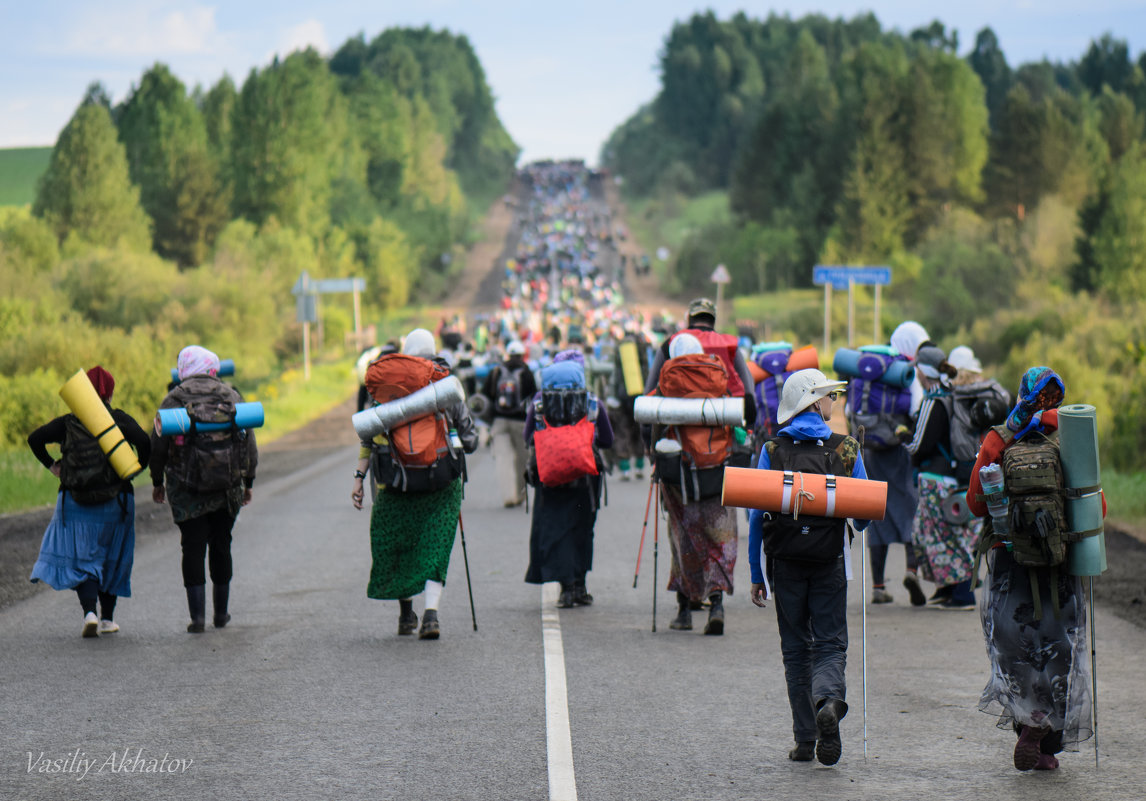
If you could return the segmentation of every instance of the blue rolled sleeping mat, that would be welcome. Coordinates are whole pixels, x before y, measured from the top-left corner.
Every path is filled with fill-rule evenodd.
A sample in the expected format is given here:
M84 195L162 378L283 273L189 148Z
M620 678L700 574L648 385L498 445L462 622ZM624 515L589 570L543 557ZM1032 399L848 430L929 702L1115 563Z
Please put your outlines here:
M182 408L159 409L158 415L160 436L171 436L191 433L192 422L186 409ZM236 403L235 427L245 429L261 427L264 423L264 410L261 402ZM227 430L231 428L231 422L211 423L195 422L195 430L207 432Z

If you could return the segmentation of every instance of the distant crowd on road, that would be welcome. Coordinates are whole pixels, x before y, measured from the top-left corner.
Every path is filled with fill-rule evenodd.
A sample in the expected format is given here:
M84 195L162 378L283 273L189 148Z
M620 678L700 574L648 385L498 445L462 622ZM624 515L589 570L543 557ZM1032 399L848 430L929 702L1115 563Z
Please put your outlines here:
M436 641L442 633L438 614L457 530L465 549L462 488L467 478L466 456L488 443L503 505L511 508L532 500L527 583L558 583L561 610L589 606L595 522L607 496L606 478L650 480L640 547L650 520L666 516L671 562L667 586L678 602L670 630L692 631L694 612L704 612L703 634L721 636L738 553L740 508L747 508L751 602L775 607L793 725L792 760L836 764L843 751L838 722L849 712L844 674L849 644L846 607L852 537L864 537L871 574L863 604L892 604L885 571L891 545L904 546L904 586L911 606L980 613L991 673L978 705L1018 735L1012 759L1017 770L1054 770L1061 750L1075 747L1094 733L1083 577L1097 574L1082 556L1097 540L1105 510L1097 480L1074 481L1097 444L1073 427L1088 407L1070 407L1062 418L1072 434L1059 436L1064 380L1048 366L1028 369L1014 395L988 376L969 347L943 351L917 321L903 322L886 342L835 353L829 379L814 348L720 332L715 303L697 297L677 324L668 313L648 317L625 304L623 262L614 244L623 231L593 187L599 177L578 162L532 164L521 172L529 199L517 205L518 251L504 266L503 299L494 314L443 320L436 332L416 328L398 342L362 353L356 429L362 439L350 494L355 509L370 503L371 598L399 601L398 633ZM193 345L178 354L177 379L160 409L187 409L192 424L186 433L145 432L110 404L115 380L99 366L87 372L93 387L152 479L154 500L169 503L181 536L190 633L205 631L206 572L210 572L215 628L228 625L231 527L251 496L258 456L253 431L236 423L237 392L220 378L217 355ZM61 481L60 495L31 579L78 592L85 637L113 634L115 599L129 596L135 521L130 480L112 471L100 431L86 430L73 413L53 420L28 435L32 451ZM1078 524L1085 506L1094 518L1085 528ZM987 577L977 599L981 563Z

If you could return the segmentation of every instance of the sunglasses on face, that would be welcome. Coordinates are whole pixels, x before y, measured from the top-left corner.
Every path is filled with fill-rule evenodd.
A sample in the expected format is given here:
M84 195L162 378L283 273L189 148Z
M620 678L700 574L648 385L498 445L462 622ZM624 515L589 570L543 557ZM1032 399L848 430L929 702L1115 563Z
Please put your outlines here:
M835 401L844 394L842 391L837 390L828 393L825 397L833 401Z

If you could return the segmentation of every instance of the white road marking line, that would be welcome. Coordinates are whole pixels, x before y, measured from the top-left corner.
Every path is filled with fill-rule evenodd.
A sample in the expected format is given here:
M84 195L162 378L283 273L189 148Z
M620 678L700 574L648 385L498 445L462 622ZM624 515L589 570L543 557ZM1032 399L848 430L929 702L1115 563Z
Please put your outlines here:
M572 752L563 644L558 611L556 607L560 586L556 581L542 585L542 621L545 664L547 754L550 801L577 801L577 795Z

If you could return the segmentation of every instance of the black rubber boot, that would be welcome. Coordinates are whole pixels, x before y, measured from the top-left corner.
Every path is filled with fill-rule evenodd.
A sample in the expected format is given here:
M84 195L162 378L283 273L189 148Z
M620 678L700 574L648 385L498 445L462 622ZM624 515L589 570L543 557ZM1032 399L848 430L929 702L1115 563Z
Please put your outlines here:
M581 579L574 582L573 588L574 598L574 604L581 606L590 606L593 602L593 596L588 593L585 580Z
M229 592L229 583L213 584L213 624L216 629L222 629L232 619L228 612Z
M710 603L709 616L704 631L704 635L713 635L718 636L723 634L724 626L724 610L722 602L722 592L717 592L710 596Z
M410 635L414 634L418 627L418 617L413 610L412 600L399 600L400 608L400 614L398 626L398 635Z
M678 614L676 618L669 623L670 629L677 630L692 630L691 607L690 602L687 596L682 593L678 592L677 597L679 608Z
M205 629L205 585L185 586L191 622L187 625L187 631L191 633L202 633Z
M557 603L557 607L562 609L571 608L576 605L576 593L573 584L568 584L562 583L562 588Z
M440 635L440 626L436 610L428 609L424 611L421 628L419 632L419 639L428 640L437 640Z

